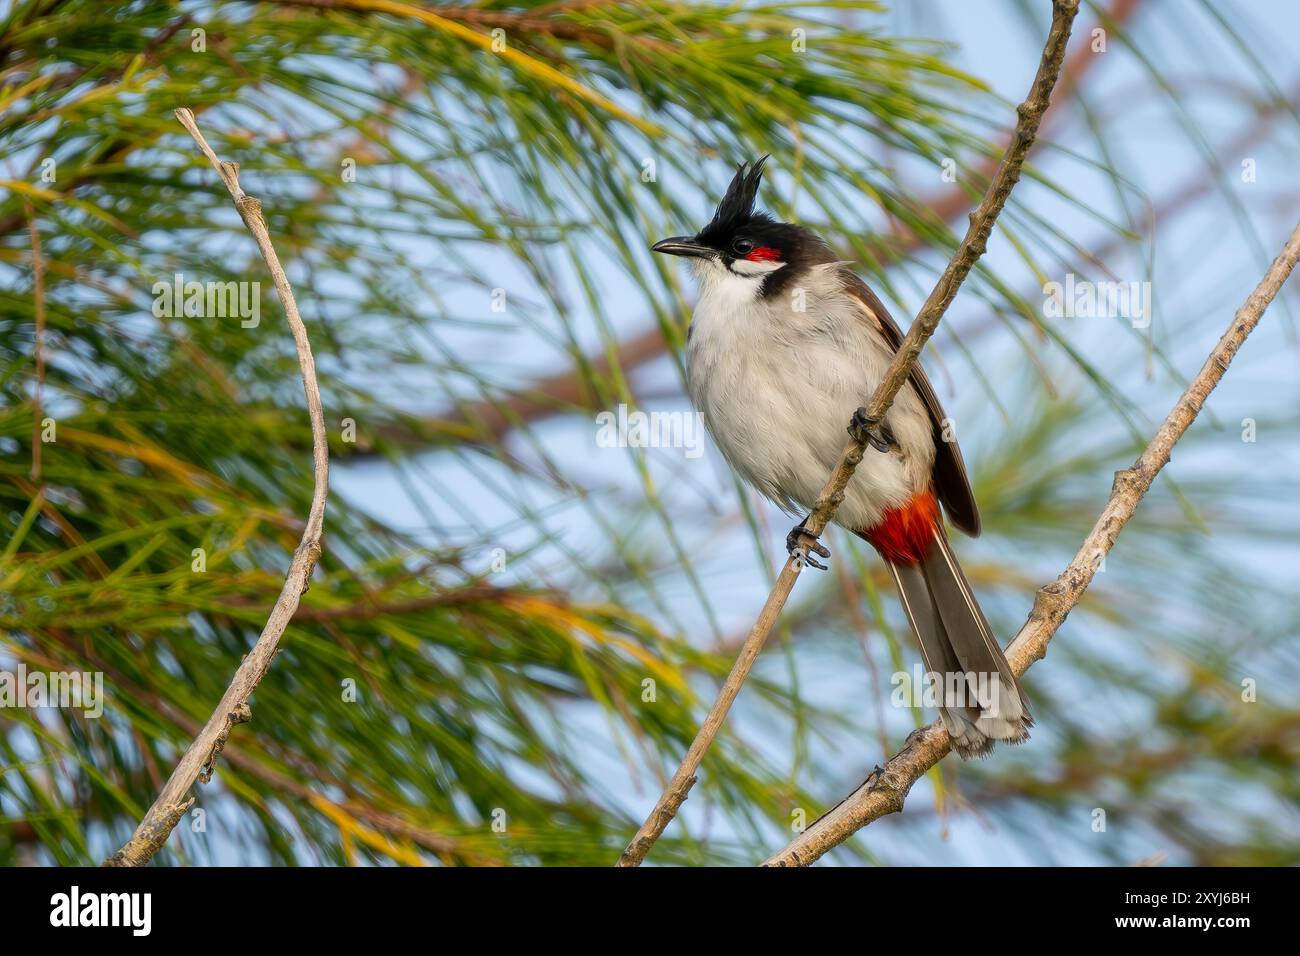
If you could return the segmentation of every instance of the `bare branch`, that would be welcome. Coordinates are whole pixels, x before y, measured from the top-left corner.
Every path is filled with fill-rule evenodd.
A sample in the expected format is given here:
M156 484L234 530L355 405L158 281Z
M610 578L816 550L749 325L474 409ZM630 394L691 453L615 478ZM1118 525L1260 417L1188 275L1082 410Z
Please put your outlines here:
M1300 259L1300 224L1298 224L1280 254L1240 309L1200 370L1180 398L1150 443L1131 468L1116 472L1110 497L1095 525L1068 566L1055 581L1039 590L1028 619L1007 650L1008 661L1017 677L1046 655L1047 645L1090 584L1102 559L1107 555L1170 456L1174 446L1192 423L1246 338L1258 324L1264 312ZM949 736L937 721L912 733L902 750L869 777L857 791L798 836L787 847L769 859L765 865L807 865L869 823L889 813L899 812L912 785L950 751Z
M871 420L883 418L968 273L983 252L995 222L1020 175L1020 171L1048 105L1064 58L1071 27L1078 10L1078 0L1054 0L1052 23L1030 94L1017 110L1018 120L1015 132L980 205L970 215L969 229L920 311L865 410ZM686 799L699 766L756 659L802 568L792 557L787 560L723 687L682 763L653 810L618 861L617 866L638 866ZM850 438L804 526L811 536L821 535L843 499L844 489L864 455L864 445Z
M321 397L311 347L289 283L272 244L259 201L244 192L238 180L238 164L221 162L199 131L191 110L182 107L174 113L219 173L245 223L255 239L272 276L295 341L312 430L314 482L312 502L303 535L289 567L284 586L257 642L244 658L217 707L177 765L159 795L128 842L106 861L105 866L136 866L146 864L166 842L175 825L194 801L186 796L197 779L210 776L218 753L235 725L252 718L247 702L268 670L285 629L295 613L321 552L324 513L328 489L328 448Z

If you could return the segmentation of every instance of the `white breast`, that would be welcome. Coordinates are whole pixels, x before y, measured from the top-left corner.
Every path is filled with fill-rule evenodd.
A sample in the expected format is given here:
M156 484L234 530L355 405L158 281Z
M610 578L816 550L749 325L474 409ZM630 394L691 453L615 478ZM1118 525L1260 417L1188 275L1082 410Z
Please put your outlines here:
M814 267L801 285L772 300L758 299L759 278L731 275L724 267L701 263L701 290L687 347L688 390L724 456L744 479L788 512L810 509L847 442L846 428L855 410L867 401L893 356L854 300L841 291L835 265ZM899 394L885 421L899 445L886 455L869 448L848 487L835 522L861 530L877 525L885 508L901 506L929 485L934 458L932 430L927 410L909 383Z

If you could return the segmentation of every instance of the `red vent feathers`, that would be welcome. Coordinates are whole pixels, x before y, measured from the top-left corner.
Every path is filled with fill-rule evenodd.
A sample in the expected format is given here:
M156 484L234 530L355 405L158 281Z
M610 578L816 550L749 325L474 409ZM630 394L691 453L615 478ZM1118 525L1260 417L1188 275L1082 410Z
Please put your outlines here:
M862 534L880 553L886 561L896 564L917 564L923 559L934 542L934 532L939 520L937 501L932 491L927 491L914 497L907 505L886 510L880 523L873 528L863 530Z

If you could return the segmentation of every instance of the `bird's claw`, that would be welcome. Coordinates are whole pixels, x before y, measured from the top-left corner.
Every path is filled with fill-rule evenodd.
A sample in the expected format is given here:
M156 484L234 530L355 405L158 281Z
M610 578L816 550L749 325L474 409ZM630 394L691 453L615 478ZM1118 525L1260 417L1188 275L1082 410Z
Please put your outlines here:
M820 570L827 570L827 566L819 562L812 554L828 559L831 554L830 550L820 542L816 536L806 530L803 521L792 529L787 536L787 549L789 554L795 561L797 566L807 565Z
M888 452L890 448L890 440L882 426L881 420L867 415L864 408L858 408L854 413L847 431L854 440L864 445L868 444L877 450L883 452Z

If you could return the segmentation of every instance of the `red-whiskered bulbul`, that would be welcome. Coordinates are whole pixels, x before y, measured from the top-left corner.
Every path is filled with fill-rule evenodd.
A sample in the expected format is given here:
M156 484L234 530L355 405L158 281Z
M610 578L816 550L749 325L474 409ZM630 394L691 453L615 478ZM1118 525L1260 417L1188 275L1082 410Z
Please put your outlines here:
M939 680L940 717L961 757L985 756L995 740L1023 742L1032 723L1026 700L947 541L939 505L957 528L975 537L980 531L980 518L957 442L945 437L946 415L919 364L879 424L860 414L904 337L878 297L812 231L754 210L765 159L739 168L711 221L695 235L661 240L653 251L691 258L700 292L687 338L687 381L689 394L728 463L751 485L790 514L812 507L843 450L845 430L870 446L850 482L833 520L873 545L891 569L931 680ZM809 551L827 559L830 552L799 523L786 538L789 551L805 563L825 569Z

